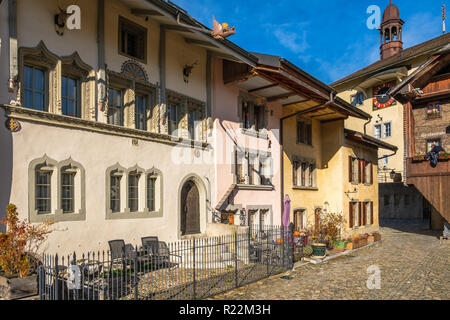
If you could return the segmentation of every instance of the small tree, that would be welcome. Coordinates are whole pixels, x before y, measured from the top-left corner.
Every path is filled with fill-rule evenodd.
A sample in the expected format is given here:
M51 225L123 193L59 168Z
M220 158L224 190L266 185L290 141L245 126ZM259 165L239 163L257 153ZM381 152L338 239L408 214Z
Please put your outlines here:
M18 216L16 205L11 204L6 207L7 216L2 219L0 223L6 226L7 229L5 234L0 234L0 269L7 277L16 276L23 278L29 275L32 264L31 260L35 258L38 251L43 242L47 239L49 234L53 231L49 227L54 223L48 222L37 225L32 225L25 220L21 222Z

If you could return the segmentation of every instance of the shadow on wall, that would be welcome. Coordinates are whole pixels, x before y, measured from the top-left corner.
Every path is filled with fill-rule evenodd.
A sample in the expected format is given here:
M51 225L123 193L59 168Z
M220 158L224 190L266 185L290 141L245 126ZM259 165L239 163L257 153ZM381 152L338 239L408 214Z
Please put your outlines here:
M0 218L5 217L6 213L6 208L9 203L11 195L12 178L13 158L13 152L12 133L6 127L6 118L3 112L1 112L0 117L0 184ZM0 232L4 233L6 231L4 225L0 225Z

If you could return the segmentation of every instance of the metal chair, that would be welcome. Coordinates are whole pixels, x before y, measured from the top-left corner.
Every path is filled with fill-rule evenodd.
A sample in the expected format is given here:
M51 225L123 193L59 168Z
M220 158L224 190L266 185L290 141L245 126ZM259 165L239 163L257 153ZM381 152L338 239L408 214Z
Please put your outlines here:
M171 254L168 246L165 242L159 241L158 237L150 236L152 237L145 237L141 238L143 248L147 251L153 263L159 267L163 267L163 268L167 267L171 268L174 267L178 267L179 263L175 263L171 262L171 257L175 258L182 259L182 257L177 255Z

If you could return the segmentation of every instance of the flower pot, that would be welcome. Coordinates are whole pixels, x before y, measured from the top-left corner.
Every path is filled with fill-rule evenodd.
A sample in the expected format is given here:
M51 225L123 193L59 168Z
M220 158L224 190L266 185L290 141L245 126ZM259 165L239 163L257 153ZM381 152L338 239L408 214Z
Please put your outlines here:
M381 235L378 234L376 235L369 236L368 241L369 243L373 243L376 242L381 241Z
M25 278L11 278L0 276L0 300L11 300L24 298L36 295L38 294L38 275L32 275Z
M334 247L333 250L342 252L345 251L347 243L348 242L342 241L337 241L334 243Z
M326 250L327 246L328 245L319 243L315 243L312 245L313 251L313 257L316 258L324 258L326 255Z
M358 242L348 242L346 246L346 250L352 250L357 249L361 247L359 240Z
M360 239L359 243L359 247L363 247L367 245L368 245L368 240L366 239Z

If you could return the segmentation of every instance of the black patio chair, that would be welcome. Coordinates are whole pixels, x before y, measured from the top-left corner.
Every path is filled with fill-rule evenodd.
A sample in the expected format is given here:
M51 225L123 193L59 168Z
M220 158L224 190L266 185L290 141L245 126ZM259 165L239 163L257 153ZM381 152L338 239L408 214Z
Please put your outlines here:
M143 248L148 254L151 258L152 263L159 267L164 267L175 268L179 266L179 262L175 263L171 262L171 258L175 258L180 259L180 263L182 258L181 256L170 253L170 250L168 246L165 242L159 241L158 237L150 236L152 237L145 237L141 238Z
M143 255L138 253L131 244L125 244L124 240L111 240L113 241L108 241L110 249L111 255L111 265L117 261L121 263L125 267L134 263L135 259L137 259L137 262L140 263L148 261L148 255Z

